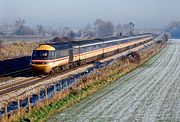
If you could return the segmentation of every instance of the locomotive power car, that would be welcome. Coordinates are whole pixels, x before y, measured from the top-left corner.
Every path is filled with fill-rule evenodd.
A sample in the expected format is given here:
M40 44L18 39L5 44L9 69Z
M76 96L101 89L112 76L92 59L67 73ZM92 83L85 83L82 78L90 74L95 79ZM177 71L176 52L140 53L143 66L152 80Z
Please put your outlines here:
M33 51L30 63L30 65L33 71L40 73L45 74L53 73L60 70L61 71L84 64L90 62L95 61L104 57L105 57L128 50L137 46L141 45L150 41L152 41L153 37L151 34L145 34L141 35L138 35L133 37L123 38L109 37L111 38L102 38L89 40L75 41L64 42L56 43L50 43L38 45L40 46L34 50Z

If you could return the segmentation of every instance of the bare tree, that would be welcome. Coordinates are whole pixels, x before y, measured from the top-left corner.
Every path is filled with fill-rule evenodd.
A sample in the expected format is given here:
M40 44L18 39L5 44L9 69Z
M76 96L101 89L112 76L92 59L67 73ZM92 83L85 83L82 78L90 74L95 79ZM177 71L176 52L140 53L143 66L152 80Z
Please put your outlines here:
M134 34L134 30L135 24L132 22L131 22L124 24L122 27L123 31L125 36L133 36Z
M166 26L164 30L169 33L170 33L170 37L171 36L174 38L180 38L180 21L172 21L171 23Z
M129 22L129 27L130 31L129 29L129 35L132 36L134 35L134 30L135 24L133 22Z
M8 23L4 22L6 23L4 23L1 25L0 26L0 35L5 35L13 33L14 29L14 26L12 24Z
M34 31L31 27L23 25L25 24L25 20L20 18L16 20L15 19L15 24L16 28L15 33L17 35L32 35L36 33Z
M72 31L71 28L67 27L64 27L62 30L62 37L68 37L70 32Z
M53 30L51 33L51 36L58 36L58 31L57 30Z
M122 37L122 31L123 33L122 25L121 24L117 24L114 28L114 34L113 35L117 37Z
M114 28L114 26L112 22L108 21L104 21L100 19L97 19L94 23L94 30L96 34L96 37L103 37L112 36Z
M66 37L75 38L75 32L72 30L68 32L68 36Z
M18 18L19 19L15 20L15 25L17 29L23 27L26 21L24 19Z
M76 35L77 37L81 37L83 33L83 30L80 28L78 28L77 32L76 30Z
M95 36L93 29L94 28L90 25L92 24L87 24L82 30L82 37L89 38L91 38Z
M43 26L44 25L37 25L36 27L38 35L45 35L45 30Z

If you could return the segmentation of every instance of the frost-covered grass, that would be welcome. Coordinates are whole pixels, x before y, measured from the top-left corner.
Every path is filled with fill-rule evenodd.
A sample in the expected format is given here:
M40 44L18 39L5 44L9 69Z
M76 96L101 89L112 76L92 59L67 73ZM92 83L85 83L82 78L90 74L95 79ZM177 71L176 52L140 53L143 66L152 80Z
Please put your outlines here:
M99 91L95 94L89 97L81 102L70 108L65 110L49 120L50 121L143 121L147 122L148 121L152 122L159 121L169 121L176 122L180 121L180 62L180 44L170 44L163 50L144 65L143 66L124 76L117 81L113 84Z

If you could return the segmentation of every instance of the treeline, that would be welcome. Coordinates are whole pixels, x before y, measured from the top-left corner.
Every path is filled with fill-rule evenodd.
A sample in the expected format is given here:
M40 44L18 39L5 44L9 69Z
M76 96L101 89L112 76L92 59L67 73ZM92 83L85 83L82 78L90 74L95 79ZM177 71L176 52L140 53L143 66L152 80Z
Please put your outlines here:
M133 22L131 22L124 24L119 24L115 25L110 21L106 21L101 19L97 19L92 23L94 24L87 24L85 27L79 28L74 29L69 27L59 28L46 27L42 25L39 24L35 26L30 26L26 25L26 20L19 18L16 20L15 20L13 24L5 23L1 25L0 26L0 35L29 35L48 36L52 36L67 37L71 38L80 37L90 38L94 37L98 37L119 36L129 36L134 35L135 26Z
M170 35L174 38L180 38L180 21L173 21L167 25L164 29L165 31L170 33Z

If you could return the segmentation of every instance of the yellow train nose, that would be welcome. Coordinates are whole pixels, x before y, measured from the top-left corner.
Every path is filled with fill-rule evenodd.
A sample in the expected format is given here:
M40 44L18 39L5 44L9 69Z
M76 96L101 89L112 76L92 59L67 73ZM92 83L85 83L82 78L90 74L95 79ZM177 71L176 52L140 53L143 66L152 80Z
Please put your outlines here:
M30 65L32 70L36 72L42 74L40 73L45 74L43 73L47 74L45 73L50 73L51 69L51 67L47 64L32 64Z

